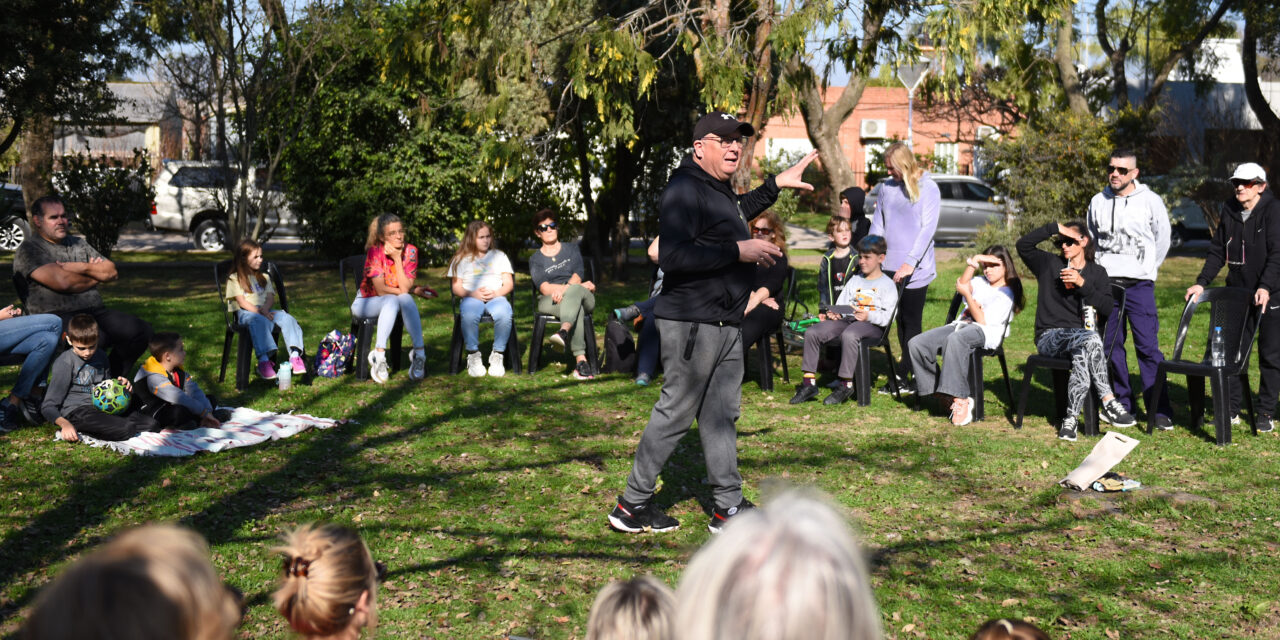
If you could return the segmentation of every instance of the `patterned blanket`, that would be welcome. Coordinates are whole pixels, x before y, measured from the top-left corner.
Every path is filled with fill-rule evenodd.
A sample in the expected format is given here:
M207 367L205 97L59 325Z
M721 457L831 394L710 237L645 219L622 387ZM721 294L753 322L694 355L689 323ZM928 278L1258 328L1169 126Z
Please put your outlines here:
M348 421L320 418L304 414L278 414L261 412L246 408L234 408L230 417L220 428L199 428L186 431L167 429L157 432L143 432L126 441L103 441L81 433L80 441L91 446L110 449L123 454L176 457L189 456L199 452L215 452L227 449L255 445L266 441L286 438L311 428L328 429ZM54 438L61 441L61 433L56 433Z

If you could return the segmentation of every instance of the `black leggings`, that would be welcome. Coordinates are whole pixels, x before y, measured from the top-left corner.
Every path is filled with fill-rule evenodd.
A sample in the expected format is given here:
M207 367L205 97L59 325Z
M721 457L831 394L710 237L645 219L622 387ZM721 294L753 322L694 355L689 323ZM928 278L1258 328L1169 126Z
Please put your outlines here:
M899 376L904 378L912 371L908 349L908 344L911 339L922 333L922 323L923 311L927 297L928 285L917 289L905 289L899 303L898 313L896 318L901 358L898 367Z
M136 410L132 410L124 415L115 415L104 413L89 403L71 410L66 417L78 432L101 440L114 441L126 440L143 431L159 431L162 427L154 418Z

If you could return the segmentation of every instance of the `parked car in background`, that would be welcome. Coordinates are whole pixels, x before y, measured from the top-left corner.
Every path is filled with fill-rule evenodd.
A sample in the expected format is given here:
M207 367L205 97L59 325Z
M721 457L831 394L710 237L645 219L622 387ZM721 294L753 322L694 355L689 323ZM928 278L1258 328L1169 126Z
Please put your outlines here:
M1003 224L1005 217L1005 206L1003 198L981 179L972 176L931 174L930 176L940 189L941 201L938 225L934 240L942 242L963 242L972 240L980 228L989 223ZM886 181L882 180L873 187L867 195L864 207L869 220L875 211L875 205Z
M13 252L30 233L30 229L26 216L25 205L21 186L4 183L0 183L0 250Z
M1171 222L1171 239L1170 244L1172 248L1181 247L1186 241L1207 240L1212 239L1212 233L1201 206L1191 198L1183 197L1179 199L1178 204L1169 210Z
M226 222L227 198L227 187L237 185L237 171L235 167L227 168L216 162L184 161L165 161L155 184L155 202L150 220L155 229L187 232L197 249L215 251L224 250L229 235ZM276 236L296 236L298 232L298 220L279 185L265 185L265 171L252 167L249 172L250 184L248 190L252 215L259 202L265 202L267 209L265 220Z

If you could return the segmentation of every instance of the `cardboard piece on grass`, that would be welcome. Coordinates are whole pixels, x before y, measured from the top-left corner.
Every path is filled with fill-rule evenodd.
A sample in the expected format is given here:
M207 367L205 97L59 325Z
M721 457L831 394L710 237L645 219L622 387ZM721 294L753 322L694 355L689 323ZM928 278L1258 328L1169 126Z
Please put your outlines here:
M1122 460L1140 443L1137 439L1122 435L1111 430L1097 443L1091 452L1080 465L1058 483L1063 486L1078 491L1084 491Z

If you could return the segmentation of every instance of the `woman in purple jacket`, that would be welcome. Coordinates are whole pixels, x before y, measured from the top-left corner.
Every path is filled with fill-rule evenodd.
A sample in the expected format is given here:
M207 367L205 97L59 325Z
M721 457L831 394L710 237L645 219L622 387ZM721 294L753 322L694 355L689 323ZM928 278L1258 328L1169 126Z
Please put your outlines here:
M928 286L937 277L933 241L939 219L940 191L936 184L918 164L910 148L905 143L897 142L886 149L884 157L887 170L891 177L881 186L871 221L869 234L884 236L888 249L883 271L892 277L895 283L906 281L905 290L900 298L897 319L901 360L898 366L899 389L907 394L915 391L907 382L905 377L910 370L907 346L911 339L922 332L922 317ZM881 392L889 392L888 385Z

